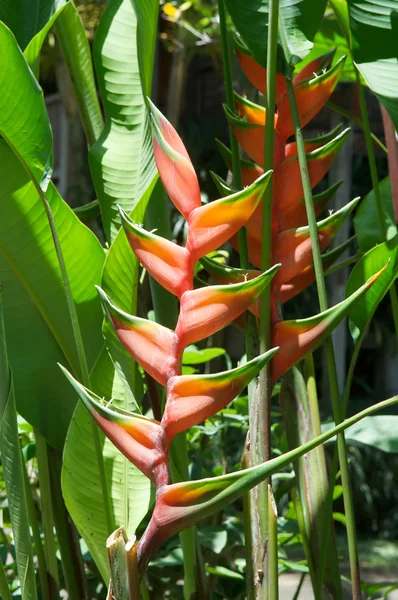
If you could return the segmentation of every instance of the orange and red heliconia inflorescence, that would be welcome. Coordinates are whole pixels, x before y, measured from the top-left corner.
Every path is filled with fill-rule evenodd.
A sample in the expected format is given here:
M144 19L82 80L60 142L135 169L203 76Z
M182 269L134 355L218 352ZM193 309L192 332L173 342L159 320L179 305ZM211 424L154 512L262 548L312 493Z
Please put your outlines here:
M302 321L283 321L280 317L280 306L314 281L311 244L306 218L296 147L289 139L293 131L284 78L278 75L277 108L274 118L276 140L274 162L272 248L274 267L262 274L258 269L245 270L222 266L204 256L228 241L238 250L237 233L242 226L247 228L250 262L259 269L262 241L261 200L271 176L257 164L242 160L242 175L246 188L202 206L198 180L188 154L177 132L156 107L151 104L154 153L161 180L174 205L187 221L187 239L185 248L144 230L121 211L122 222L129 244L141 263L156 281L180 300L178 321L174 331L156 323L125 313L100 289L104 310L122 344L147 373L166 389L165 411L160 422L140 415L116 412L87 397L86 404L103 431L127 458L151 479L156 489L156 504L149 524L138 546L139 566L143 569L153 553L162 542L181 529L196 522L194 506L207 500L214 491L211 485L171 484L169 464L169 445L174 436L212 416L235 398L270 360L273 382L319 343L346 313L347 301L323 314ZM181 375L182 356L186 346L210 336L235 320L248 309L258 316L258 298L267 285L271 285L272 308L271 325L273 349L238 368L213 375ZM295 76L294 82L302 125L308 123L328 99L335 86L342 68L341 61L331 68L332 55L316 59ZM261 164L263 159L265 110L236 95L236 115L227 110L227 116L239 143L250 158ZM326 173L343 142L347 133L333 134L306 142L311 183L314 187ZM317 224L321 248L325 248L354 207L353 203ZM249 79L264 93L265 72L251 57L238 51L239 62ZM194 289L194 267L199 258L217 284ZM318 215L335 191L336 186L315 197ZM230 155L227 148L221 147L224 157L230 166ZM331 67L318 76L312 75L325 67Z

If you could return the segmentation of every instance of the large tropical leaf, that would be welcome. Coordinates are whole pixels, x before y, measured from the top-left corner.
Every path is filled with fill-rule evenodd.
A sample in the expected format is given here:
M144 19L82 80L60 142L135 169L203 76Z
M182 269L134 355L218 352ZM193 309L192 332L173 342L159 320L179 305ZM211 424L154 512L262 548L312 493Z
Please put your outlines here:
M26 499L22 457L19 439L16 407L12 377L8 362L6 341L4 328L2 294L0 289L0 449L4 480L6 485L7 498L13 532L13 538L15 547L17 570L20 583L22 600L36 600L37 596L30 532Z
M314 45L310 53L306 56L304 60L297 65L297 71L299 71L306 65L317 57L321 56L334 50L335 54L334 59L336 62L343 56L347 56L341 76L339 78L339 82L355 82L355 75L354 66L350 54L350 50L347 41L342 33L340 25L333 11L328 10L314 38Z
M353 219L354 223L355 231L358 237L358 242L362 252L366 252L376 245L385 241L384 228L387 233L387 240L394 238L398 232L395 220L390 177L387 177L379 183L379 190L381 202L381 211L384 221L383 226L380 222L375 193L372 189L362 201Z
M352 43L352 48L354 59L368 86L378 97L389 113L398 130L398 46L397 42L398 32L398 0L348 0L348 5Z
M14 373L16 399L19 412L31 423L56 447L62 447L76 398L66 384L56 365L57 361L69 364L74 372L79 373L78 360L58 262L46 214L36 189L19 161L5 143L0 141L0 175L2 182L0 189L0 278L4 291L4 308L10 363ZM99 282L105 254L95 237L79 220L59 196L54 186L50 184L47 195L56 223L81 326L88 363L92 365L102 345L101 330L101 311L94 286Z
M68 2L64 10L59 13L54 23L56 34L71 77L88 142L90 146L94 143L101 133L103 126L102 117L98 99L93 70L90 48L80 16L73 2Z
M326 6L326 0L280 0L280 13L288 44L291 54L295 57L304 58L313 46L312 42L321 22ZM256 61L265 66L267 50L267 39L269 4L269 0L225 0L228 10L236 28L253 54Z
M349 325L351 333L356 342L362 333L363 334L370 322L377 307L386 293L394 282L398 274L398 235L392 239L371 249L362 258L355 266L351 272L346 287L346 295L347 297L356 291L369 277L373 273L385 267L379 278L369 290L366 295L361 297L353 306L349 314Z
M64 10L71 11L70 6L74 6L72 3L68 2L68 4L63 4L51 17L44 26L29 42L24 51L25 58L36 78L39 79L40 61L40 54L42 46L51 28L56 20Z
M102 286L119 305L131 314L136 312L139 265L122 229L117 234L117 204L125 205L134 221L143 222L146 207L157 179L152 154L152 145L146 123L146 116L137 59L137 49L141 55L140 63L149 82L152 78L153 58L157 19L139 21L145 34L138 49L135 42L136 20L129 1L118 0L111 2L101 24L96 43L96 65L102 74L101 90L103 94L107 121L104 132L92 150L91 167L103 193L100 199L104 218L108 215L108 233L113 239L103 271ZM63 491L68 509L87 544L105 581L109 581L109 571L105 540L111 532L107 527L94 444L91 431L91 417L80 403L75 411L65 446L63 477ZM105 460L107 482L110 492L115 527L124 526L131 535L148 510L150 499L150 481L131 465L100 432ZM135 401L140 377L135 364L119 342L111 326L103 325L107 349L102 353L92 373L92 388L98 396L115 399L115 405L123 409L140 411ZM134 0L139 19L155 13L159 7L157 1ZM124 49L120 47L120 33L125 41ZM102 156L102 163L94 162Z
M87 545L105 582L109 582L109 568L105 542L111 532L107 526L99 473L92 436L92 419L84 405L79 402L73 416L65 445L62 478L62 487L67 508ZM149 480L123 456L103 434L99 431L104 458L107 483L111 498L113 521L113 529L123 525L131 536L134 532L149 508L151 489ZM114 369L113 365L106 351L101 354L92 377L93 390L101 390L103 397L115 399L114 406L134 411L138 410Z
M42 91L29 68L21 51L18 46L12 33L4 24L0 22L0 54L2 62L2 67L0 73L0 133L17 155L34 180L40 185L42 189L46 190L52 171L52 136L51 129L47 114Z
M46 189L48 202L53 213L80 322L88 363L92 365L101 347L100 329L101 315L94 287L99 280L105 254L93 234L77 220L73 212L62 200L49 180L52 167L52 141L51 130L43 99L43 94L16 43L14 36L5 25L0 24L0 47L4 67L0 75L0 133L4 139L0 144L0 165L2 184L0 192L0 278L4 284L4 308L9 346L10 362L14 372L17 406L22 415L34 425L55 446L62 447L75 399L63 382L56 366L56 360L66 361L74 372L80 373L78 358L57 257L43 201Z
M121 206L127 213L131 213L156 175L148 117L140 78L136 37L137 29L137 17L131 0L111 0L100 22L94 45L94 61L105 110L105 127L100 137L91 150L89 156L90 166L101 209L107 239L113 241L120 227L120 220L117 205ZM153 49L148 49L146 74L152 67L149 62L153 56ZM152 35L142 42L151 42ZM145 3L141 1L137 5L144 7Z
M4 22L11 30L14 34L21 49L25 50L31 40L39 31L43 29L49 20L67 0L0 0L0 20Z

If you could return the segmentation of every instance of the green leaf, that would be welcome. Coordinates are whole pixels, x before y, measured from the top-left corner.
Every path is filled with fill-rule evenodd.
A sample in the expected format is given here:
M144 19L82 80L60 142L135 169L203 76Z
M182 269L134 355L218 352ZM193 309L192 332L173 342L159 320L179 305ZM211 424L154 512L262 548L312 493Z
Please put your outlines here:
M152 75L156 43L157 27L159 4L158 0L132 0L138 20L137 37L139 68L144 96L150 97L152 86Z
M90 48L80 16L73 2L70 1L55 21L55 29L60 46L70 74L87 139L89 146L93 145L102 132L103 124L101 110L99 104L93 70Z
M397 434L398 428L398 415L377 415L368 417L348 428L346 432L346 439L375 447L377 449L389 453L398 453L398 438Z
M316 58L329 52L335 50L335 61L339 60L342 56L347 56L342 73L338 82L346 82L350 83L355 81L355 76L354 65L350 56L350 50L346 40L341 32L339 23L333 14L328 13L323 20L320 27L315 36L314 41L314 47L304 60L297 65L297 71L300 71L303 67Z
M293 57L304 58L313 46L313 39L320 25L326 6L326 0L284 0L280 5L280 13L287 40L288 46ZM235 26L252 53L256 61L264 66L266 61L269 0L226 0L226 5Z
M71 10L66 8L73 5L69 2L67 4L63 4L56 13L54 13L44 26L30 41L24 51L24 55L27 62L37 80L39 79L40 61L40 54L42 46L50 30L58 16L66 9L69 11Z
M0 132L9 145L16 153L23 164L32 174L35 180L45 192L52 174L52 135L44 101L43 93L27 64L22 53L18 47L12 33L4 24L0 22L0 54L2 58L2 67L0 73Z
M239 573L222 566L210 567L212 566L206 566L205 568L206 572L210 574L228 578L233 579L244 580L244 576L243 576Z
M107 239L113 241L120 227L120 219L117 204L130 214L157 175L153 156L150 126L141 85L138 61L136 36L137 20L131 0L111 0L100 22L94 45L94 60L105 111L105 127L99 139L90 150L89 161L95 187L100 204ZM142 47L143 61L145 56L147 77L152 66L153 48L146 46L147 54ZM155 39L152 33L148 41ZM156 21L151 26L156 29Z
M66 0L0 0L0 20L4 22L14 34L21 49L24 51L34 36L45 27L48 22L61 6L65 4Z
M223 551L227 543L227 539L228 535L226 530L224 526L209 526L198 530L198 537L201 545L212 550L214 553L219 554Z
M226 353L225 349L215 347L203 349L199 349L194 345L189 345L185 350L183 354L182 361L183 365L193 365L202 364L219 357L224 355Z
M389 113L398 130L398 46L397 42L398 30L398 0L347 0L349 13L352 39L352 48L354 59L368 86L377 96Z
M92 436L92 419L83 404L79 402L74 413L65 444L62 478L62 487L66 505L96 564L105 582L109 581L109 568L106 547L106 540L110 533L107 529L103 499L99 482L100 478ZM106 477L112 500L112 507L115 525L125 527L129 535L133 534L149 508L151 497L150 481L122 455L100 431L100 435L106 471ZM107 398L114 398L114 407L138 411L118 376L106 351L104 351L98 361L91 379L93 388L97 393Z
M371 275L386 267L386 268L368 291L354 303L349 313L349 325L351 333L355 342L359 339L360 335L364 333L378 305L388 290L395 280L398 272L398 235L394 239L379 245L375 247L364 255L351 272L346 287L346 297L348 297L363 285Z
M25 468L22 459L19 437L13 382L8 363L7 350L4 326L2 294L0 288L0 450L4 481L6 485L7 499L13 532L13 537L15 548L17 569L21 590L22 600L36 600L37 596L32 550L25 490L24 476L23 469Z
M0 190L0 280L3 284L4 307L10 364L13 369L17 407L22 416L37 428L54 447L62 448L76 399L56 366L57 361L68 363L72 372L79 372L79 364L60 272L46 213L37 191L20 162L2 140L0 146L0 175L2 183ZM104 259L104 252L95 236L78 219L60 197L54 186L50 183L47 198L53 212L64 256L81 327L87 357L90 367L94 362L103 344L101 334L102 313L94 286L99 283Z
M143 222L146 207L158 178L153 158L152 146L138 68L136 41L136 20L130 0L111 0L100 24L95 43L95 61L106 114L105 130L90 152L90 164L98 194L107 234L113 241L106 258L101 285L122 309L132 314L136 313L139 264L122 229L118 231L119 221L118 204L124 207L134 221ZM62 486L67 506L105 581L109 581L109 569L105 543L110 532L107 527L91 430L91 418L80 402L74 414L65 446ZM100 433L105 459L107 482L111 492L113 513L116 526L124 525L131 536L149 508L151 489L149 480L124 458L118 450ZM114 398L115 405L126 410L140 411L136 401L139 376L135 363L121 345L112 328L105 323L104 330L106 346L94 368L91 379L93 391L100 397ZM153 30L146 39L146 45L142 49L147 67L147 76L151 78L153 47L157 21L150 23ZM148 22L143 29L148 32Z
M360 248L362 252L366 252L378 244L385 242L384 234L381 229L379 219L375 195L373 189L362 201L354 217L354 224ZM398 232L395 221L390 178L387 177L380 182L379 187L383 212L387 234L387 240L392 239Z

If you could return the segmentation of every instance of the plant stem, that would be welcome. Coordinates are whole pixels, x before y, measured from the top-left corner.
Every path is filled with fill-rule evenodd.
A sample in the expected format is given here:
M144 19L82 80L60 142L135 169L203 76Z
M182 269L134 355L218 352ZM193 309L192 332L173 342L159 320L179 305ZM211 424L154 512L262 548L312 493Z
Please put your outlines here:
M278 579L278 539L277 516L277 509L274 498L271 485L268 485L268 511L269 515L268 524L268 551L271 565L272 561L276 561L276 567L272 565L274 567L269 569L268 578L268 596L270 600L278 600L279 596Z
M328 307L325 280L323 270L311 186L308 170L304 143L292 79L288 77L286 82L294 127L306 209L311 239L316 280L320 308L323 313ZM343 491L343 495L346 518L353 600L360 600L361 593L360 586L360 576L358 554L352 496L347 459L345 439L344 433L342 431L337 437L337 444ZM334 418L336 424L340 424L342 420L342 414L335 358L332 339L328 337L325 342L325 347ZM282 24L280 28L280 35L287 63L291 65L291 58ZM328 515L324 515L324 519L328 519Z
M68 596L70 600L83 600L87 598L88 594L85 581L83 561L77 537L72 525L69 521L68 513L62 496L61 485L61 461L55 450L49 448L48 455L50 471L50 479L54 519L58 543L61 556L61 562Z
M359 100L360 107L364 126L365 139L372 185L375 196L379 222L380 231L385 241L387 241L387 228L385 220L379 185L375 155L371 139L371 132L368 113L365 98L363 86L360 77L359 72L355 69ZM398 340L398 301L395 283L393 283L389 291L391 303L394 324L396 337Z
M38 463L41 507L42 520L45 544L45 550L47 569L49 575L50 595L51 599L59 598L59 583L58 568L54 535L54 524L52 504L50 478L48 460L47 443L43 436L35 429L36 449Z
M271 556L267 548L269 528L273 524L268 522L270 517L268 497L269 478L259 485L252 496L252 521L254 575L256 595L257 600L270 598L267 579L275 579L278 567L277 552ZM272 170L274 159L274 120L276 89L276 67L278 35L279 0L270 0L269 5L266 76L266 117L264 139L264 171ZM271 400L272 392L269 365L260 372L258 385L253 400L254 405L250 431L251 453L252 465L264 462L271 458L270 432L271 428ZM271 267L272 255L272 197L273 183L271 178L262 200L262 228L261 271L266 271ZM260 354L270 349L271 337L271 289L269 285L260 296Z
M218 0L218 6L223 62L226 102L229 109L234 113L235 107L230 52L226 19L224 0ZM245 552L247 565L246 570L247 596L249 600L253 597L252 541L251 537L250 516L251 509L250 492L243 497L245 520ZM257 338L256 324L254 316L246 310L244 317L245 347L247 360L254 358ZM234 187L237 191L243 188L241 170L239 147L233 133L231 125L229 125L229 134L231 150L233 182ZM247 236L246 230L243 226L238 233L240 265L241 269L249 269L249 262ZM251 430L256 420L256 414L254 398L255 385L253 381L248 387L249 407L249 422L252 423Z
M26 464L24 464L23 472L24 476L25 489L29 523L32 530L32 534L35 548L38 565L38 569L41 587L42 600L51 600L46 562L45 556L41 540L39 526L35 508L28 476L26 468Z
M2 561L0 558L0 597L4 600L12 600L12 598L9 586L7 581L5 569Z
M388 163L391 183L393 204L394 210L395 222L398 223L398 145L394 123L384 106L380 103L380 106L382 115L383 125L388 151Z

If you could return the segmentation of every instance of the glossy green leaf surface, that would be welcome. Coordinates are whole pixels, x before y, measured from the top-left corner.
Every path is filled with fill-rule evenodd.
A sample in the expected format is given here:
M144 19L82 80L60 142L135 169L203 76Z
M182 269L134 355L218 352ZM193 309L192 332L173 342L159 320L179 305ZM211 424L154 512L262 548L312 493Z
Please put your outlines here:
M136 222L143 222L146 207L158 178L153 159L151 138L147 123L137 59L136 32L136 19L130 1L112 0L101 21L95 44L95 62L106 113L105 129L91 151L90 163L108 236L113 240L105 262L101 285L117 304L127 312L136 314L139 264L126 238L124 230L119 230L119 213L116 205L121 205ZM109 580L109 569L105 543L110 533L107 529L92 432L91 417L80 402L75 411L65 446L63 477L63 490L67 506L105 581ZM115 527L123 525L131 535L149 509L151 489L149 480L124 458L108 439L100 432L105 460L107 481L111 494ZM132 411L140 411L137 403L141 381L135 363L120 343L110 324L104 323L103 330L106 345L92 373L92 390L101 397L115 398L115 406ZM142 49L147 66L147 75L151 78L152 67L151 56L157 22L151 22L152 31L142 43L147 43ZM143 11L150 7L144 2Z
M24 56L29 66L37 79L39 78L40 62L40 53L44 42L51 28L56 20L64 10L70 11L69 7L73 5L69 2L61 6L57 12L55 12L43 27L30 41L24 51Z
M354 68L347 42L342 33L338 22L333 13L328 11L323 20L320 27L315 36L314 41L314 47L304 60L297 65L297 72L307 64L317 57L321 56L331 51L335 50L334 62L338 60L343 56L347 56L339 82L351 82L355 81L355 75Z
M398 46L397 42L398 30L398 0L348 0L348 6L352 39L352 49L355 61L368 86L376 94L391 116L396 128L398 128Z
M7 349L4 325L2 295L0 289L0 450L2 466L2 472L6 487L8 507L10 513L15 549L18 576L21 588L21 600L36 600L37 596L31 540L26 499L22 457L20 445L13 382L12 375L8 364Z
M120 227L120 219L117 204L130 214L157 174L153 156L151 134L140 78L136 37L137 29L137 18L131 0L111 0L99 24L93 49L95 66L105 112L105 127L100 137L91 149L89 156L90 168L100 204L107 239L113 242ZM148 59L147 73L151 67L149 63L154 50L148 47Z
M81 18L73 2L68 2L64 10L60 12L55 21L55 29L60 46L69 71L80 111L89 147L93 144L102 132L103 126L101 111L99 104L93 70L90 48Z
M61 449L76 400L59 372L57 360L69 365L72 371L79 372L76 350L60 272L46 213L36 190L19 161L5 143L0 141L0 170L2 182L0 189L0 279L3 285L4 309L10 363L13 371L18 411L45 436L52 445ZM88 361L92 365L102 346L101 328L102 314L94 285L99 283L104 259L104 252L95 236L79 220L59 196L54 186L50 184L47 197L53 212L76 304Z
M367 195L360 204L353 220L361 251L365 252L371 249L377 244L385 242L384 234L381 228L375 195L373 189ZM395 221L390 178L388 177L379 183L379 188L385 225L387 233L387 240L392 239L398 232Z
M381 269L386 268L381 274L364 296L360 297L352 307L349 314L349 325L351 333L355 342L368 325L378 305L396 278L398 273L398 235L394 239L379 245L373 248L365 254L351 272L346 287L346 298L362 286L365 281L373 274Z
M79 402L74 413L65 445L62 478L62 487L66 504L80 533L85 541L105 582L109 581L109 568L106 547L106 539L110 533L107 529L103 499L99 482L100 478L92 436L92 419L84 405ZM112 509L115 527L123 525L131 536L134 532L149 508L151 497L150 481L120 453L101 432L99 432L105 463L107 481L112 501ZM96 392L107 398L114 398L114 406L133 411L138 410L116 372L108 354L104 349L97 363L92 376L92 386Z
M45 27L48 22L61 6L65 4L66 0L0 0L0 20L4 22L11 30L14 34L20 48L24 51L34 36Z
M50 180L52 169L52 135L44 101L43 93L27 64L23 55L12 33L4 24L0 22L0 55L2 59L2 67L0 73L0 133L18 156L25 168L29 170L40 187L45 191Z
M295 57L304 58L313 46L312 42L321 22L326 6L326 0L280 0L280 13L288 44L291 54ZM236 28L253 54L256 61L265 66L266 54L269 4L269 0L226 0L227 8Z

